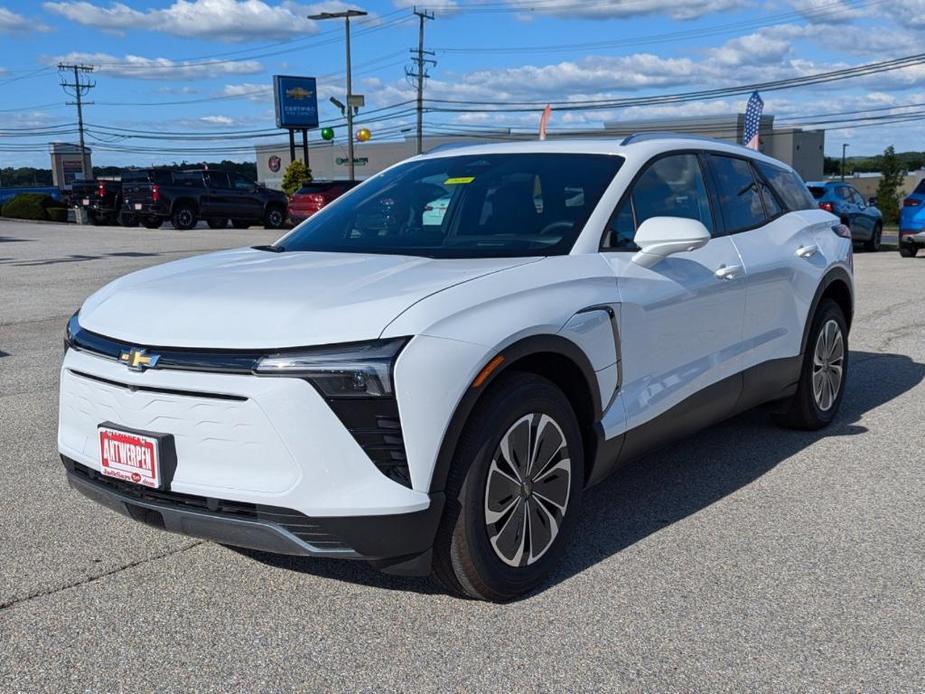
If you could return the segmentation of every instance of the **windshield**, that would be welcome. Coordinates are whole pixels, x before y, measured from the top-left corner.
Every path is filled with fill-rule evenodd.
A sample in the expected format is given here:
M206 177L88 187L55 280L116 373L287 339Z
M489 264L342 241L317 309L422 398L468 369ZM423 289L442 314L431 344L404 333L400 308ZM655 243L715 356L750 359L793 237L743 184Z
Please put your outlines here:
M464 258L561 255L569 252L583 226L624 160L612 155L525 153L519 154L464 155L407 162L373 178L302 223L276 244L274 251L322 251L411 255L439 258Z

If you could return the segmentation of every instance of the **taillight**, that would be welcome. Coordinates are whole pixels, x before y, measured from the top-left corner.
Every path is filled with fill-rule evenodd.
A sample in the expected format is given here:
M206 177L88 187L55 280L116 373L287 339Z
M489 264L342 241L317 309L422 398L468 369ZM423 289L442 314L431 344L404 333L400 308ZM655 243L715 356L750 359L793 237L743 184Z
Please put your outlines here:
M106 188L105 183L101 182L100 182L98 186L98 194L100 198L104 197L106 193Z
M156 184L152 185L151 193L152 201L154 202L158 202L160 197L159 190L159 185Z
M834 212L833 204L829 202L823 202L819 204L820 209L827 211L831 213L835 213Z
M838 236L847 239L852 239L850 228L843 224L837 224L832 226L832 231Z
M919 206L922 202L921 200L917 199L910 198L906 198L903 202L904 207L912 207Z

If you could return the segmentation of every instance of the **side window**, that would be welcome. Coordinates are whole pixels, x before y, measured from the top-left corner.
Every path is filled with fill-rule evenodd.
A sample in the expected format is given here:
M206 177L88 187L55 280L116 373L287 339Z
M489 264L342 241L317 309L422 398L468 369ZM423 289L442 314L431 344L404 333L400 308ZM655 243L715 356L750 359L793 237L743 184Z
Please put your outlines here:
M852 202L852 196L851 189L846 186L840 186L837 191L837 195L842 199L848 202Z
M657 216L672 216L700 220L712 234L713 224L710 205L699 160L696 154L679 154L659 158L650 164L636 181L629 195L624 197L611 219L604 239L603 248L617 250L638 250L633 240L637 229L647 219Z
M206 179L210 187L218 189L229 189L228 175L226 173L218 172L211 172L206 174Z
M767 217L771 219L775 218L784 212L774 193L767 183L758 175L757 176L753 170L753 174L759 186Z
M852 199L853 203L862 207L866 207L866 203L858 191L854 189L850 189L852 190Z
M747 160L719 155L711 155L710 160L716 184L719 205L728 233L734 233L757 227L765 223L766 217L759 186Z
M795 173L761 161L754 161L755 166L784 204L788 211L815 209L818 205L803 181Z

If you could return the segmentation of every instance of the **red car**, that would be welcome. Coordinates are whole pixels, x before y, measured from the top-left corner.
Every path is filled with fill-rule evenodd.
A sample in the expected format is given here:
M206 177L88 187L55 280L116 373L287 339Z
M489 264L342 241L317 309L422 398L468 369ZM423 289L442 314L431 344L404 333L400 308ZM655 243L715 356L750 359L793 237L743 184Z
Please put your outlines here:
M338 180L336 181L315 181L303 185L297 192L293 194L289 202L288 209L289 218L293 224L298 224L349 190L358 185L358 181Z

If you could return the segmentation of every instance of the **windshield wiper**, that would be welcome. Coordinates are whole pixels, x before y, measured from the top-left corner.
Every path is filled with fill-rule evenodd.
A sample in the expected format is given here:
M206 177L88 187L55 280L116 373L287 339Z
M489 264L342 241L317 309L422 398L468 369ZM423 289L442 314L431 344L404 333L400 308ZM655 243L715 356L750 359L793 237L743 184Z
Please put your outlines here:
M251 247L255 250L266 251L268 252L279 253L285 252L285 248L283 246L267 245L258 245Z

